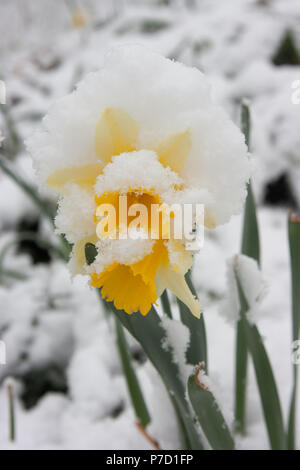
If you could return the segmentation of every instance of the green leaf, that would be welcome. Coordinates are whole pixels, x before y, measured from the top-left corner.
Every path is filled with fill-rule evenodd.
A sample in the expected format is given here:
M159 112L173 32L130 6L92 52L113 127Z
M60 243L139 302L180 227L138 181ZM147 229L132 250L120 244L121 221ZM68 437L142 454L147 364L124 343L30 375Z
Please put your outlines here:
M89 265L93 263L97 255L97 249L95 245L91 243L86 243L85 248L85 255L88 266Z
M247 343L246 341L244 328L240 319L237 323L235 361L235 431L241 434L245 434L246 430L246 399L247 381L248 359Z
M252 189L251 180L248 185L248 192L246 200L243 225L242 244L241 252L246 255L256 260L260 264L260 248L258 224L256 212L256 206ZM242 103L241 114L242 130L245 136L245 140L248 147L250 149L251 126L251 119L249 107L246 103Z
M142 425L145 429L151 420L143 395L139 382L136 375L132 364L132 360L131 356L123 329L123 328L119 320L115 318L116 327L117 343L124 374L128 390L135 413L138 420Z
M255 203L252 188L251 182L249 182L248 187L248 192L245 207L243 227L242 244L241 252L246 255L256 260L260 265L260 247L258 225Z
M171 309L168 294L166 289L162 294L161 296L161 300L164 313L170 318L172 318L172 313Z
M139 313L134 313L129 315L122 311L116 309L112 303L110 303L111 308L123 325L141 345L149 359L152 363L161 377L172 400L176 403L176 409L179 414L186 433L186 442L188 442L188 449L203 450L203 445L193 421L185 394L185 387L179 377L179 372L178 367L174 362L172 352L162 347L165 336L165 332L161 324L161 320L153 306L149 313L144 317Z
M288 224L289 240L291 267L292 293L292 326L293 324L292 334L293 342L299 340L300 332L300 288L299 290L300 282L300 218L290 213ZM296 434L295 425L296 421L297 399L298 366L294 363L293 370L293 386L290 404L288 428L288 448L291 450L295 449L295 432Z
M180 312L181 321L188 327L190 334L190 342L186 354L187 362L193 365L199 364L199 363L204 361L206 370L208 370L207 344L204 317L202 312L200 319L198 319L193 315L185 304L178 299L177 300ZM186 276L186 281L192 293L196 296L196 292L192 283L192 281L189 272Z
M271 365L260 334L256 325L250 324L247 318L246 313L249 309L247 301L237 273L236 277L241 307L241 326L244 330L244 337L246 341L248 350L250 352L254 365L256 378L261 400L265 421L272 450L285 450L287 446L281 407L279 396Z
M220 409L212 392L206 389L202 388L196 380L196 375L194 375L189 377L188 384L188 391L190 400L201 427L205 435L213 450L233 450L235 446L233 438Z
M300 65L300 55L298 49L296 45L295 38L293 32L288 29L284 34L275 53L272 58L272 63L277 66L289 65L296 66Z
M239 321L237 325L236 344L235 388L235 414L236 430L242 434L245 434L246 391L247 383L247 364L248 358L246 340L244 336L244 329ZM248 185L248 191L245 205L243 225L242 242L241 252L245 255L254 258L259 264L260 260L260 247L258 225L255 202L252 189L251 180ZM246 103L242 103L241 112L241 126L244 134L246 143L249 149L250 144L251 130L251 120L249 107Z

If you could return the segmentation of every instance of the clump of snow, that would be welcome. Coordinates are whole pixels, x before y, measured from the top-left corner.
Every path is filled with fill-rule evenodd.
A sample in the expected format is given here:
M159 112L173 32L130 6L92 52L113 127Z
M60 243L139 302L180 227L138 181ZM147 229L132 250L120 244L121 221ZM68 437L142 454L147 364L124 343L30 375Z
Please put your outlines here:
M182 184L182 181L178 175L169 168L165 168L158 160L157 154L153 151L147 150L140 150L113 157L112 162L105 166L102 175L98 176L95 188L97 194L100 195L103 193L115 191L127 192L131 190L137 189L153 191L157 194L161 194L165 192L171 187Z
M107 369L106 365L102 363L101 350L101 346L97 346L97 343L92 344L77 351L72 358L71 364L68 369L68 377L71 388L71 396L73 400L77 402L80 412L89 417L96 420L100 419L112 412L119 405L123 398L124 392L120 385L119 377L113 378Z
M73 184L69 189L69 192L67 196L63 196L59 201L59 205L57 215L55 221L58 233L66 234L67 239L71 243L76 242L90 235L94 235L96 225L93 217L95 213L96 209L93 192L89 190L81 188Z
M259 316L259 306L267 292L267 284L260 269L256 260L244 255L236 255L227 261L227 294L226 298L222 303L220 309L221 314L230 322L234 323L240 319L240 303L236 275L238 278L247 301L249 309L246 314L250 323L257 323Z
M116 262L127 265L135 263L139 261L152 252L154 243L150 238L146 239L132 237L129 232L129 237L126 239L117 239L113 240L109 238L99 240L96 245L98 252L94 262L86 268L87 272L94 272L101 273L104 268Z
M162 347L167 350L170 349L172 353L173 362L178 366L179 375L182 380L185 385L192 370L194 368L186 362L186 352L189 344L190 338L189 331L187 327L181 322L177 320L171 319L165 315L161 318L161 325L165 332L165 337L163 341Z

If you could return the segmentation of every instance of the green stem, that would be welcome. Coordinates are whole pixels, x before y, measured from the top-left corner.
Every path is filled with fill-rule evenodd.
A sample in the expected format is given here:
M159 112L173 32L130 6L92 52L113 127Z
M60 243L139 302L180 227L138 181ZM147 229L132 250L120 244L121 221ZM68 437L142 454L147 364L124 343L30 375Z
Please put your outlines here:
M235 273L241 308L241 326L244 330L244 336L247 343L247 348L252 358L259 392L266 426L271 447L272 450L287 450L287 442L284 427L281 405L279 395L272 368L267 352L264 346L262 338L256 325L250 323L247 317L249 306L237 272Z

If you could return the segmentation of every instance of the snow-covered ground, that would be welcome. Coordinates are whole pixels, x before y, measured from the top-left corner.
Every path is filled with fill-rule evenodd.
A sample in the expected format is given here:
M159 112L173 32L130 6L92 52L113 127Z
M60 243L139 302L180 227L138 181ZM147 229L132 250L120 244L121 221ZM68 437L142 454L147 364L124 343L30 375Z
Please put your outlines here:
M10 158L12 167L29 182L35 182L31 162L21 142L31 134L53 101L69 92L83 75L99 66L107 48L116 44L137 42L203 70L211 81L215 99L222 103L235 121L239 123L239 103L244 96L250 100L252 115L253 183L259 211L263 276L269 284L268 293L260 306L258 323L273 365L286 420L292 382L290 273L287 231L287 207L300 201L300 139L299 128L300 106L292 103L292 83L300 78L300 66L274 66L271 60L285 31L292 30L300 51L299 19L300 9L299 0L248 1L230 0L159 1L82 1L89 19L85 28L72 28L71 15L76 2L40 0L13 0L2 0L0 7L0 78L6 82L8 117L0 114L0 127L5 137L2 153ZM90 290L85 279L76 278L72 283L65 263L56 260L46 263L33 264L30 256L13 245L6 254L3 264L4 268L22 273L27 279L18 280L0 274L0 339L6 343L7 364L0 367L0 448L33 449L146 449L152 447L137 430L115 345L114 326L101 307L94 291ZM235 217L229 224L206 234L204 249L196 256L193 277L204 309L208 335L210 375L219 391L223 407L232 415L234 380L234 328L222 314L222 304L226 289L226 260L240 249L242 217ZM179 445L175 419L166 394L154 369L144 358L137 344L129 338L136 362L136 367L152 418L149 433L158 440L163 449L176 449ZM39 215L37 208L15 183L0 173L0 252L18 231L31 229ZM253 369L251 370L248 397L248 435L237 443L243 449L265 449L268 445ZM17 440L11 445L8 438L8 408L5 380L9 376L15 377ZM47 222L39 220L39 234L55 243L55 237ZM298 413L298 431L297 447L300 448L300 413Z

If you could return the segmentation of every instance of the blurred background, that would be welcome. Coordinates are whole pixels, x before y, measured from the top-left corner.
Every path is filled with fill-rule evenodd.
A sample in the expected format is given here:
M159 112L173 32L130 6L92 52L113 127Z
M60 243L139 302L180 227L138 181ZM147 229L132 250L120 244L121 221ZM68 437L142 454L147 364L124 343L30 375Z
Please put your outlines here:
M257 203L262 247L262 265L269 292L262 306L260 324L280 388L280 393L286 413L291 383L290 351L291 321L289 258L287 236L287 216L289 208L297 209L300 199L300 106L295 95L300 77L300 4L297 0L113 0L0 0L0 79L6 84L6 103L0 105L0 129L3 139L0 153L0 448L63 449L147 449L152 447L136 427L115 344L115 333L96 296L83 278L71 279L60 252L60 245L50 220L57 201L35 196L37 189L30 158L23 141L33 133L54 100L70 92L85 74L98 68L107 49L115 44L140 43L171 58L204 71L211 83L214 99L224 107L239 126L241 99L248 98L252 114L251 149L253 156L253 187ZM220 395L230 417L233 395L234 333L220 309L226 288L226 259L240 250L241 217L235 217L228 225L206 234L204 248L196 257L193 278L204 309L207 324L211 374L220 390ZM164 449L176 449L179 445L175 419L162 385L138 345L128 338L138 374L152 417L150 432ZM268 443L253 374L250 370L249 435L238 443L242 449L268 448ZM16 433L14 443L9 440L9 407L7 389L7 377L13 377Z

